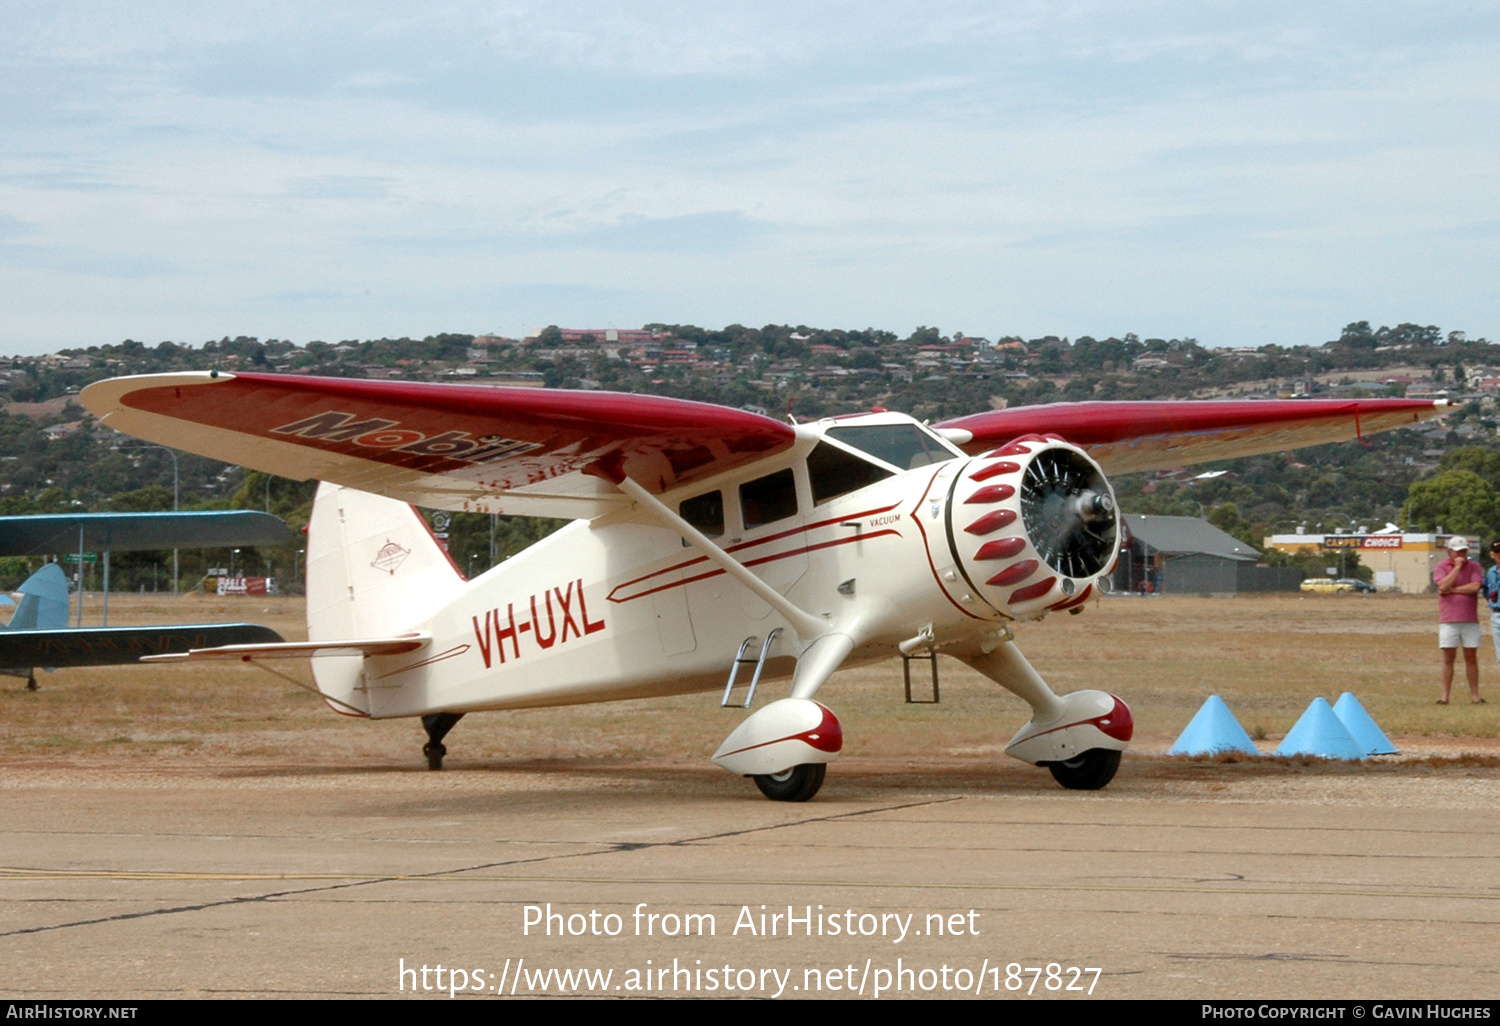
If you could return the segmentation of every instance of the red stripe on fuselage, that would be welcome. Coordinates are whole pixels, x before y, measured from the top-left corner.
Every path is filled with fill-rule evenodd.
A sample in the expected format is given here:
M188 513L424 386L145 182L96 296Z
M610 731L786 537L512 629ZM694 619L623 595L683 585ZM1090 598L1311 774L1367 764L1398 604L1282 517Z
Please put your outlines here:
M742 563L747 568L823 549L890 535L900 537L900 532L892 530L883 530L872 534L858 535L810 545ZM725 574L724 570L717 567L710 571L633 594L627 598L619 599L613 597L615 592L627 585L621 585L613 590L606 601L621 604L661 592ZM700 558L692 563L706 561Z
M727 547L725 551L732 554L792 536L832 525L885 513L900 506L899 502L883 507L819 521ZM707 562L707 556L699 555L692 558L646 574L617 585L607 597L607 601L620 603L673 586L671 584L622 599L613 597L620 591L662 575L683 570ZM810 551L808 546L744 563L749 566ZM676 584L683 584L713 576L711 572ZM862 536L867 538L895 532L883 531L876 534ZM860 535L856 534L851 540L859 540ZM814 547L828 547L826 543Z

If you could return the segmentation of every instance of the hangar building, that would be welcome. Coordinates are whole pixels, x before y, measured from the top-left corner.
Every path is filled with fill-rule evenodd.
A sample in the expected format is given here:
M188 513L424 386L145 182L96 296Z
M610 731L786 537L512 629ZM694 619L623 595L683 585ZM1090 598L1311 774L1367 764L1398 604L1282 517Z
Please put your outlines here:
M1190 517L1125 514L1121 516L1128 533L1112 583L1115 591L1129 593L1202 594L1235 594L1255 591L1296 590L1304 574L1295 569L1262 567L1261 552L1199 518Z

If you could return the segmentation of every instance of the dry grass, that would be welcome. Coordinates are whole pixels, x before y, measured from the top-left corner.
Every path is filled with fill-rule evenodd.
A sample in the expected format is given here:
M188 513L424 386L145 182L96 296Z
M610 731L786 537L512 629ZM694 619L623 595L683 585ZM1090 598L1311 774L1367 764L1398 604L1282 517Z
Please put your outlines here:
M1228 599L1189 598L1115 599L1091 605L1080 617L1058 616L1019 629L1019 643L1040 672L1060 691L1099 686L1124 696L1137 717L1136 753L1162 753L1210 693L1222 696L1249 732L1264 732L1269 750L1315 697L1352 691L1397 744L1418 742L1433 765L1491 767L1500 762L1500 691L1493 704L1470 706L1460 682L1453 706L1437 707L1436 603L1424 597L1267 595ZM183 757L259 765L418 765L421 731L412 721L373 723L333 715L315 698L252 667L221 663L204 667L128 667L64 670L40 677L42 691L29 694L20 678L0 677L0 758L16 763L148 761L161 767ZM562 760L704 759L739 717L718 709L716 696L703 696L472 716L451 735L452 759L473 765ZM942 705L904 706L899 660L841 673L821 693L846 725L846 754L916 762L935 758L992 761L1028 715L1022 702L947 658L942 665ZM304 636L299 598L154 597L136 595L111 600L111 624L249 619L269 624L292 640ZM1500 675L1488 640L1480 653L1482 678L1493 683ZM287 670L306 679L306 666L289 662ZM772 684L765 696L784 694L785 685Z

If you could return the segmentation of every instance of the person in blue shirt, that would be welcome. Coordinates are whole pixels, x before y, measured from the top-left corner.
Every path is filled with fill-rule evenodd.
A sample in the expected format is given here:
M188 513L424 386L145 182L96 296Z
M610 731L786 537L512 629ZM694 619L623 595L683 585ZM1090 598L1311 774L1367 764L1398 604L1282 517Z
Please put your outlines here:
M1490 609L1490 624L1492 639L1495 644L1497 663L1500 663L1500 538L1491 543L1489 552L1492 564L1486 571L1483 578L1482 593Z

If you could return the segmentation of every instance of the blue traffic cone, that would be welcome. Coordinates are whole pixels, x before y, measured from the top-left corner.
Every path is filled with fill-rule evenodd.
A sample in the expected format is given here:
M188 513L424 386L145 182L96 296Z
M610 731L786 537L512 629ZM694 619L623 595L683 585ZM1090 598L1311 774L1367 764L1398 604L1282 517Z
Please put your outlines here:
M1334 713L1367 755L1398 754L1398 751L1353 694L1345 691L1333 706Z
M1273 754L1277 756L1308 755L1331 759L1359 760L1365 757L1365 751L1335 714L1326 699L1318 696L1310 705Z
M1247 734L1223 700L1218 695L1211 695L1192 719L1169 751L1168 755L1209 755L1228 752L1240 752L1251 755L1260 754Z

